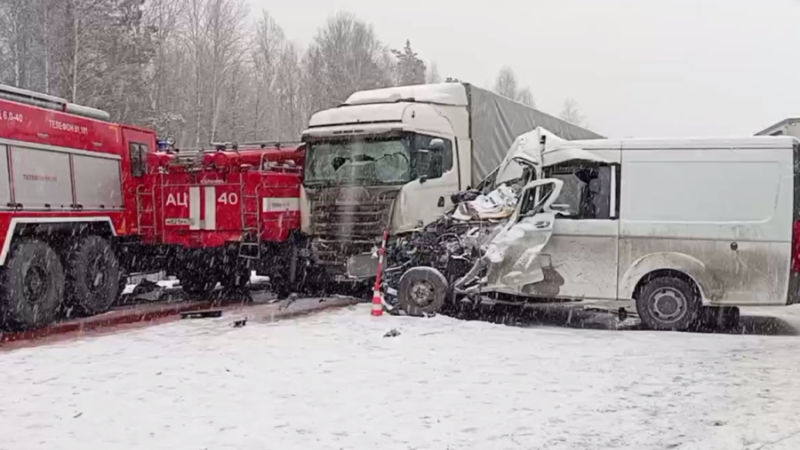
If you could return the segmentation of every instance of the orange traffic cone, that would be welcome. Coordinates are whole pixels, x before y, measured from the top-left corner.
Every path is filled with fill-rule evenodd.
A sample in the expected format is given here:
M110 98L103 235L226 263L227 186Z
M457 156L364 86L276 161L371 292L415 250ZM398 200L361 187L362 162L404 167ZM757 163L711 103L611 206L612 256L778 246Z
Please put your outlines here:
M373 293L372 303L371 316L383 316L383 304L381 295L380 291L376 289Z
M381 282L386 245L388 238L388 230L385 230L384 232L379 255L379 259L373 292L371 316L383 316L383 300L381 290Z

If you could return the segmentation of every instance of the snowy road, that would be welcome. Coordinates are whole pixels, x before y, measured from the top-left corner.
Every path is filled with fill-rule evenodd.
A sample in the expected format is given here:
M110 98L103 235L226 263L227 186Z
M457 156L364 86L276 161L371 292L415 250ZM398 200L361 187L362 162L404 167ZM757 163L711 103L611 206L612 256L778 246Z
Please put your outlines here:
M379 449L704 449L790 450L800 448L800 420L800 337L590 330L548 327L511 327L439 317L428 319L369 316L369 304L284 322L230 328L230 319L188 321L68 343L0 353L0 450L221 449ZM382 337L392 327L402 334L393 338Z

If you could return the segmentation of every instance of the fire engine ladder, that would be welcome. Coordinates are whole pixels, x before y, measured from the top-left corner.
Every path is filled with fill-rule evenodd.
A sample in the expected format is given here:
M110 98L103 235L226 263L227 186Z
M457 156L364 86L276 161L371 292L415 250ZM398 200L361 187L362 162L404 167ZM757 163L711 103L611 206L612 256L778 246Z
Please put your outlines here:
M257 260L261 259L262 243L262 218L259 192L261 188L261 183L257 186L253 195L247 194L245 188L245 176L242 172L240 182L241 214L243 237L239 247L239 258Z
M158 231L157 223L155 193L151 190L149 191L145 190L143 185L138 185L136 192L137 216L137 228L143 235L145 230L153 230L153 234L156 235ZM144 224L142 218L147 213L151 214L150 215L151 224ZM145 199L149 200L149 208L145 206L143 200Z

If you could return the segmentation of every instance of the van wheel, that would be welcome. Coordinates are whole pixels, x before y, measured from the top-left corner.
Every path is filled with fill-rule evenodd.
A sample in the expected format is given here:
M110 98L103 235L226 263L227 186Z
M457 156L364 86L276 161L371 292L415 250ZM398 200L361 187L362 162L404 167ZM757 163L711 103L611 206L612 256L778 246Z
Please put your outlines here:
M439 312L444 304L448 286L447 280L441 272L431 267L416 267L410 269L403 274L398 285L398 300L400 308L412 316L417 316Z
M740 319L740 311L738 307L731 307L729 308L723 308L722 315L722 326L724 330L732 330L736 329L739 325Z
M59 256L49 245L39 239L28 239L17 243L12 249L7 265L0 278L0 286L2 286L2 300L0 304L4 324L25 329L29 329L48 325L54 321L61 305L64 293L65 275Z
M645 326L655 330L686 330L692 327L700 314L702 305L700 300L691 284L679 278L666 276L649 280L636 298L637 313Z
M111 246L108 241L98 236L87 236L82 238L70 249L67 259L67 276L66 291L68 304L77 306L82 313L92 315L108 311L112 306L118 297L120 285L120 272L119 262Z

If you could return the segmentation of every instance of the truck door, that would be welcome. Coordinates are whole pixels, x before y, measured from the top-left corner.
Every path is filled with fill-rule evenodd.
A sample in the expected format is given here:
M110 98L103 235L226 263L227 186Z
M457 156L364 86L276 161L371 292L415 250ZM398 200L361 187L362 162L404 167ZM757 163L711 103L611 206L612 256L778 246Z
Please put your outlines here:
M433 139L442 139L444 147L431 156L431 170L426 174L418 174L418 179L408 184L404 190L405 202L407 206L408 215L427 224L441 217L452 204L451 195L459 190L459 177L454 136L437 137L421 134L414 134L414 149L428 149ZM416 227L416 223L410 225Z
M563 298L584 299L617 300L619 221L618 189L620 178L620 165L615 161L619 161L620 151L604 151L602 156L611 162L603 163L577 160L569 161L544 169L545 177L563 180L564 186L558 199L552 207L557 212L552 237L541 254L549 259L551 268L556 272L561 284L554 296Z
M148 161L147 154L155 150L155 137L154 133L134 129L122 128L123 142L125 147L122 153L122 162L121 167L124 193L123 197L126 205L131 205L126 208L132 216L128 218L130 232L142 234L156 232L158 219L156 215L157 211L155 196L151 181L148 176Z

